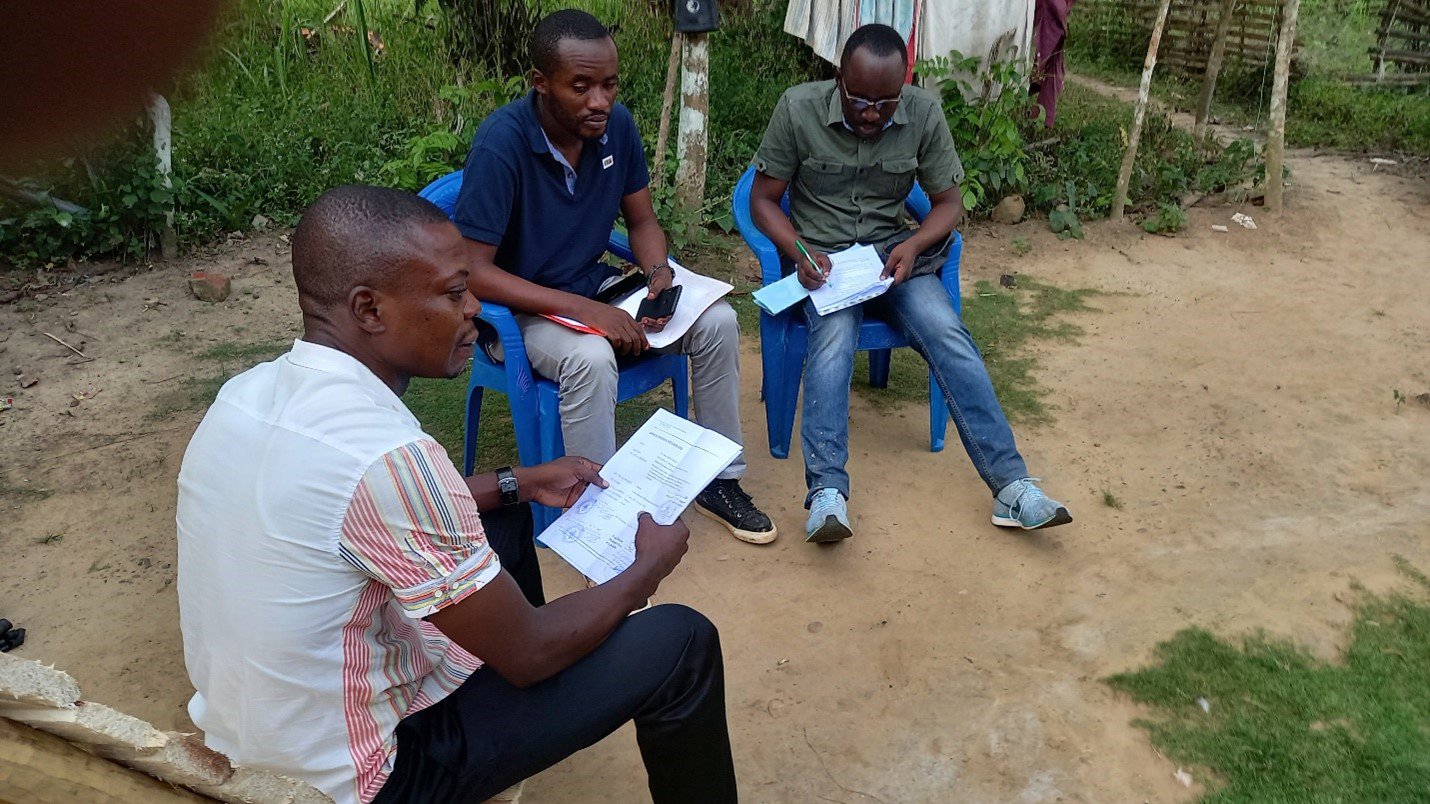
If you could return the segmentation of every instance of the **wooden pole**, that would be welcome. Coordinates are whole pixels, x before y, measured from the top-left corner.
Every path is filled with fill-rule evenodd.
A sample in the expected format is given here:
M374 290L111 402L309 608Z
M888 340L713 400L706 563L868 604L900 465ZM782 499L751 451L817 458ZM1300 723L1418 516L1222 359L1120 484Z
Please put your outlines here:
M1286 109L1290 65L1299 11L1299 0L1284 0L1280 32L1278 36L1272 94L1270 104L1270 128L1266 150L1266 177L1265 206L1270 213L1279 213L1283 207L1283 175Z
M164 96L152 92L148 112L153 130L153 146L155 154L158 175L163 186L167 189L172 189L172 117L170 107ZM177 249L172 198L165 214L165 221L160 233L160 252L162 257L167 260L177 256Z
M100 804L189 804L211 800L164 783L148 775L98 757L60 738L0 717L0 755L5 758L0 764L0 800L15 802L92 802Z
M659 189L663 183L664 173L664 165L668 143L669 126L674 98L675 81L680 67L682 36L680 31L673 32L662 101L662 107L655 150L655 158L651 183L653 192Z
M1201 91L1196 109L1193 134L1195 140L1200 143L1205 141L1211 106L1216 84L1224 59L1226 48L1226 43L1237 0L1221 0L1220 11L1211 51L1208 59Z
M1118 178L1112 203L1111 220L1121 220L1128 200L1128 190L1149 99L1150 87L1162 35L1169 12L1171 0L1161 0L1144 63L1144 67L1138 97L1135 105L1133 123L1129 136L1127 148Z
M708 153L708 121L709 99L708 73L709 63L708 33L693 33L683 36L683 52L681 86L682 104L679 116L677 150L679 161L676 176L675 202L678 208L691 212L703 207Z

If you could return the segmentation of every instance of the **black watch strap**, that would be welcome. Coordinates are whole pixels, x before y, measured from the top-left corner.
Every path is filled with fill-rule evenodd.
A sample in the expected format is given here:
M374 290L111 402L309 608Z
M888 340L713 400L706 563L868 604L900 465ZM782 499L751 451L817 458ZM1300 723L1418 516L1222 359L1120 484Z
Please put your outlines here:
M499 500L502 505L508 507L517 505L520 501L518 483L517 479L511 467L500 467L496 472L498 480Z

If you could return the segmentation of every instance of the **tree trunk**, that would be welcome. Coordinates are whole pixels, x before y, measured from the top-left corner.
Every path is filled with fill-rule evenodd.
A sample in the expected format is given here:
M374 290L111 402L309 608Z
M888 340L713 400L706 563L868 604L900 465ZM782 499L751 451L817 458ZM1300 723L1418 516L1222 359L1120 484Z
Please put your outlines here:
M1221 0L1219 17L1212 47L1206 67L1203 84L1196 109L1193 136L1200 143L1205 140L1211 105L1217 80L1224 60L1227 40L1231 22L1235 12L1236 0Z
M153 144L158 174L165 189L172 189L172 117L169 104L163 96L153 93L150 98L148 113L153 129ZM173 259L177 254L176 234L174 227L174 213L172 198L165 213L165 221L160 233L160 252L163 259Z
M174 787L142 773L98 757L60 738L0 717L0 755L6 758L0 765L0 800L19 802L93 802L97 804L184 804L211 801L186 790Z
M1150 88L1162 35L1168 15L1171 0L1161 0L1144 63L1144 68L1134 113L1133 123L1128 138L1128 144L1115 189L1110 217L1113 221L1122 219L1128 196L1129 186L1149 98Z
M678 30L672 33L671 46L662 101L662 107L655 150L651 183L653 192L659 189L663 183L664 175L664 166L668 142L669 127L674 97L675 81L680 67L682 35Z
M679 116L677 149L679 160L676 176L676 206L691 213L703 207L708 153L708 111L709 107L708 76L709 57L708 33L693 33L683 37L683 59L681 83L682 105Z
M1266 175L1265 206L1269 212L1279 213L1283 206L1283 176L1286 104L1288 89L1289 71L1299 10L1299 0L1284 0L1280 32L1278 37L1272 93L1270 104L1270 128L1266 149Z

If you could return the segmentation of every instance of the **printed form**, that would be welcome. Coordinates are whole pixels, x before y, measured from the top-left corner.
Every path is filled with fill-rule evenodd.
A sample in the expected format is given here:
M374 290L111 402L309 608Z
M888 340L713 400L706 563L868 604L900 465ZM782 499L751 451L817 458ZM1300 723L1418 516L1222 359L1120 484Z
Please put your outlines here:
M609 484L605 490L592 486L541 535L541 541L588 578L598 583L606 582L630 566L636 557L634 539L640 512L649 512L658 524L672 524L704 488L740 454L740 446L720 435L661 408L623 445L599 473Z

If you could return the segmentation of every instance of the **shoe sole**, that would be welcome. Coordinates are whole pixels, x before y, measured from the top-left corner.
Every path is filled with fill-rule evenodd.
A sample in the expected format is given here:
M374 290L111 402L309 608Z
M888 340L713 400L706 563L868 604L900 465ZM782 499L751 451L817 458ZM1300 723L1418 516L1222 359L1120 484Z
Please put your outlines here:
M810 543L823 544L834 543L852 537L852 529L846 526L835 516L829 515L821 526L808 535L806 541Z
M767 544L774 541L778 534L778 528L774 527L769 531L750 531L737 528L714 512L707 509L697 501L694 506L700 513L723 526L737 539L750 544Z
M1065 507L1059 507L1051 518L1040 524L1028 526L1013 518L1000 517L996 515L992 516L991 521L995 526L1010 528L1019 528L1023 530L1033 530L1049 528L1071 523L1073 519Z

